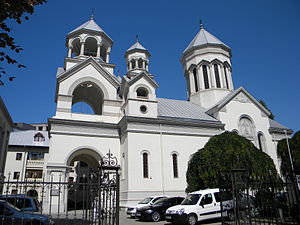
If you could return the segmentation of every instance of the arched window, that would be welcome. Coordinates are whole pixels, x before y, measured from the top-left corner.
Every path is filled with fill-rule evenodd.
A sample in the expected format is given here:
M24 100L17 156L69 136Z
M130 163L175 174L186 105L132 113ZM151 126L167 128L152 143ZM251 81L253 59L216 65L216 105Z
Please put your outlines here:
M34 137L34 142L44 142L45 141L45 137L43 136L44 135L39 132L35 134Z
M245 116L242 116L239 122L239 128L240 134L250 140L254 140L255 132L255 128L253 123L251 119Z
M147 89L143 87L139 87L136 92L137 92L137 97L140 98L148 98L148 90Z
M214 64L214 70L215 74L216 86L217 88L221 88L220 78L219 73L218 65L216 64Z
M195 67L193 70L194 81L195 83L195 92L198 92L199 90L198 83L197 72Z
M207 66L205 65L202 66L203 72L204 85L205 89L209 89L209 81L208 77Z
M178 178L178 157L176 153L173 153L172 156L173 170L173 174L174 178Z
M71 57L75 57L79 55L80 55L81 44L79 38L76 38L76 39L72 41L72 53Z
M148 153L143 152L145 153L142 154L143 158L143 178L149 178L148 162Z
M136 64L135 60L131 60L132 68L133 70L136 66Z
M265 151L265 137L264 136L260 131L257 136L258 140L258 146L261 151Z
M86 39L84 46L84 55L89 56L96 57L97 53L97 40L95 38L91 37L90 37Z
M138 68L143 68L143 60L140 58L138 61Z
M226 88L229 89L229 85L228 81L227 70L226 66L224 66L224 71L226 86Z

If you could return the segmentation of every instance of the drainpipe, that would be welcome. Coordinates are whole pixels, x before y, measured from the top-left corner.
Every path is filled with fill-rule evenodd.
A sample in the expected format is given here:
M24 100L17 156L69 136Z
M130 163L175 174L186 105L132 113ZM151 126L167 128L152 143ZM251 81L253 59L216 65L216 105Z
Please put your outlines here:
M159 125L160 131L160 142L161 158L161 163L162 179L162 189L163 195L165 195L165 191L164 180L164 172L163 157L163 153L162 138L162 124Z

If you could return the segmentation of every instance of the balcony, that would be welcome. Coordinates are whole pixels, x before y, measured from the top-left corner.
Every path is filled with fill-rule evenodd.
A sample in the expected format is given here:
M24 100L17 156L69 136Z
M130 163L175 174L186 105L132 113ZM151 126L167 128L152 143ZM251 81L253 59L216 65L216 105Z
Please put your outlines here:
M44 163L44 160L27 160L27 166L32 167L32 166L43 167Z

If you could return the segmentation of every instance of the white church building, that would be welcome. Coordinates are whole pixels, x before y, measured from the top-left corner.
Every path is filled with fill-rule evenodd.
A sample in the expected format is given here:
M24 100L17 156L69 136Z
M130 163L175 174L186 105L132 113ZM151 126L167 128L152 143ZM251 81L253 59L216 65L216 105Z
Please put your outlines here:
M278 170L280 164L276 151L277 142L284 137L284 131L291 135L292 131L273 120L269 119L270 112L264 107L243 87L234 88L231 61L231 49L201 26L200 30L183 52L181 58L188 91L188 97L187 101L159 98L156 94L156 90L159 86L149 68L150 60L150 52L137 40L125 53L127 68L127 73L121 78L115 74L114 69L115 65L110 60L113 41L106 32L101 29L93 18L67 34L66 43L68 54L64 60L64 66L58 68L56 78L56 113L49 121L49 150L43 168L47 175L53 175L58 178L62 173L65 180L69 179L69 170L75 162L82 161L90 167L97 167L102 157L110 151L117 158L121 168L120 175L120 206L130 205L147 196L164 194L171 196L185 195L187 166L191 155L203 147L211 137L226 131L234 131L252 141L254 145L269 155L273 160ZM80 102L88 104L93 110L94 114L75 113L72 109L73 105Z

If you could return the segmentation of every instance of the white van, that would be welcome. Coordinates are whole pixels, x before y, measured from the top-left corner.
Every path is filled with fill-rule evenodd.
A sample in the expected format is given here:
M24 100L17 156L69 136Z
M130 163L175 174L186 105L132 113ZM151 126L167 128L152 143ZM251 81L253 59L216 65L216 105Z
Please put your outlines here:
M214 188L216 189L212 189L200 190L195 192L189 193L180 205L175 206L171 207L166 211L165 216L166 221L173 223L171 224L178 223L184 224L195 225L199 221L208 219L221 218L220 197L219 188Z

